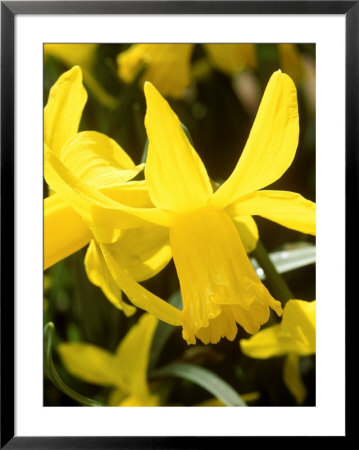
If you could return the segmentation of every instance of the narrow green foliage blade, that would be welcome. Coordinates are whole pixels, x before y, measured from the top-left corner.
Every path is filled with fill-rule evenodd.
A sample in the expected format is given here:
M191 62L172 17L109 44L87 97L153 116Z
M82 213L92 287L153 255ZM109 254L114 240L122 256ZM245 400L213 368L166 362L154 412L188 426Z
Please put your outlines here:
M75 391L64 383L57 371L54 364L52 357L52 346L54 338L55 332L55 328L53 323L49 321L46 325L44 329L44 365L45 371L47 375L54 385L62 392L82 405L87 406L106 406L99 402L84 396Z
M177 364L172 364L151 372L150 374L151 378L157 378L170 376L171 377L179 377L190 381L200 386L212 394L216 398L222 401L226 406L247 406L238 393L226 382L217 375L210 371L201 367L189 364L175 363Z

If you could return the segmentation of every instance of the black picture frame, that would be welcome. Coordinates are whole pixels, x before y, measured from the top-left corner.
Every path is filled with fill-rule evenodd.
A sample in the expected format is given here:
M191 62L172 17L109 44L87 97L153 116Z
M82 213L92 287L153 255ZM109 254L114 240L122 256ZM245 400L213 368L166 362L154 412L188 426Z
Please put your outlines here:
M349 217L350 208L358 203L359 103L359 1L235 1L25 1L1 1L1 220L1 397L1 436L0 447L8 449L59 449L172 448L200 448L219 444L218 440L226 440L226 437L107 437L36 437L16 436L14 432L15 413L14 398L14 304L15 297L14 250L16 244L14 240L14 113L14 100L15 16L21 14L191 14L306 14L345 15L346 28L346 197L346 296L353 291L356 267L350 259L354 249L352 243L355 242L356 221ZM349 431L347 423L346 438Z

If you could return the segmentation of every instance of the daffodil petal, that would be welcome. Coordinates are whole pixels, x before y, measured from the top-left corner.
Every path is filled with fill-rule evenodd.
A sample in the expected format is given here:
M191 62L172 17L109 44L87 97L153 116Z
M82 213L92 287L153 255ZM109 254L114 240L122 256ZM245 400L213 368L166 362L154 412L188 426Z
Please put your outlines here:
M85 255L85 267L88 278L92 283L101 288L104 294L115 307L123 311L128 317L135 313L136 309L133 305L127 304L122 298L122 293L120 289L113 279L101 252L92 240Z
M164 268L168 264L172 257L172 253L169 243L169 228L155 225L146 225L140 228L129 229L121 231L118 240L112 244L108 244L108 248L116 261L137 281L143 281L154 276Z
M115 281L123 292L124 292L134 305L145 310L159 319L172 325L182 325L181 311L150 292L134 280L116 261L109 250L107 245L100 245L102 251L107 264L112 275Z
M316 301L289 300L285 307L282 324L283 333L290 334L292 339L297 343L297 354L306 355L315 353L316 345Z
M232 75L248 67L255 67L256 63L256 50L254 44L227 44L223 43L219 44L211 44L204 44L210 60L214 67L230 75Z
M306 388L302 380L300 375L299 364L299 356L291 353L285 359L283 373L283 380L288 389L295 398L297 403L298 404L302 404L304 401L307 393Z
M241 240L246 251L248 253L252 252L256 247L259 237L258 229L254 220L251 216L237 216L232 218L234 223L240 236Z
M119 76L126 82L132 82L142 65L146 63L146 68L145 73L141 80L141 86L147 80L154 84L163 95L178 98L182 96L185 89L190 85L190 60L194 44L188 44L166 43L156 44L135 44L125 51L119 54L117 58L118 70Z
M85 131L77 134L63 146L59 153L59 158L64 165L69 168L73 174L79 178L86 184L96 189L109 188L116 186L133 178L143 169L143 165L136 166L124 150L112 139L101 133L93 131Z
M47 183L82 217L93 233L95 238L102 242L113 242L118 236L117 230L139 226L143 226L143 220L162 225L169 225L172 219L170 214L159 210L155 208L134 208L120 203L105 195L100 191L89 186L71 172L56 156L49 148L45 146L45 157L44 172ZM141 197L143 197L143 187L141 183Z
M240 346L244 354L253 358L264 359L285 354L293 350L293 342L289 337L286 339L282 339L281 326L278 324L266 328L253 335L248 339L242 339L240 342Z
M91 238L91 232L82 219L68 204L61 199L58 195L54 194L44 200L44 270L61 260L79 250L87 244Z
M244 353L249 356L255 358L266 358L283 355L289 353L294 353L300 355L309 355L315 353L315 301L311 302L307 302L302 300L289 300L284 307L282 323L262 330L251 337L240 341L240 345Z
M244 195L262 188L279 179L292 163L297 148L299 135L299 124L296 88L289 76L277 70L271 77L264 94L255 120L245 147L234 171L225 183L215 192L212 203L221 207L225 207L234 202Z
M315 203L306 199L299 194L287 191L280 191L262 190L244 197L240 200L227 208L227 212L236 219L240 219L241 215L258 215L278 223L288 228L296 230L308 234L315 235L316 231L316 207Z
M141 180L135 181L131 180L118 186L113 186L101 189L101 193L114 200L128 206L138 208L154 208L154 206L150 199L148 191L147 184L145 180Z
M78 65L61 75L50 91L49 98L44 110L44 142L57 154L68 139L73 137L77 133L81 118L83 109L87 100L87 94L82 82L82 72Z
M58 351L60 356L67 370L73 375L89 383L104 386L117 386L121 389L126 391L126 387L121 382L122 367L115 355L99 347L90 344L78 342L67 342L59 344Z
M177 116L172 110L165 99L158 92L151 83L145 83L145 91L147 106L145 121L149 142L148 154L146 163L145 174L151 199L158 208L171 211L183 212L205 206L213 191L210 181L205 168L197 153L195 152L181 126Z
M136 325L134 325L122 340L117 348L116 355L118 364L122 366L122 371L121 375L123 382L127 387L130 394L138 398L147 398L150 394L147 382L147 372L151 346L153 335L157 325L158 321L155 317L149 314L144 314Z

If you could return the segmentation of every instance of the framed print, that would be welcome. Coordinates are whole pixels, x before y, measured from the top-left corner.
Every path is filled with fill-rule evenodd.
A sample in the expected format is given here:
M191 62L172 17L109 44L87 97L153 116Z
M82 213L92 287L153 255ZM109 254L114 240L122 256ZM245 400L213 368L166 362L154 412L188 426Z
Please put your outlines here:
M348 218L348 208L357 202L359 2L327 1L314 2L268 1L14 2L1 2L1 201L1 448L200 448L221 440L263 436L346 436L346 296L355 277L350 255L354 238L354 222Z

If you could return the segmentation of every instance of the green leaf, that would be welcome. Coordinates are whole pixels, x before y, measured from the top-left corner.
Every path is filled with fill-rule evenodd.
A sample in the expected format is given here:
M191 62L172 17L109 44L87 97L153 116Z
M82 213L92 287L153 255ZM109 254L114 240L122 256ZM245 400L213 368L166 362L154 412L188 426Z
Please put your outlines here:
M284 273L316 263L316 247L311 244L293 243L285 246L286 248L283 250L269 253L269 257L279 274ZM251 262L261 280L266 278L265 274L255 258L251 258Z
M150 374L151 378L157 378L171 376L182 378L191 381L200 386L209 392L214 395L214 397L222 401L226 406L247 406L240 396L228 383L212 372L208 370L195 365L178 363L179 364L172 364L157 370L152 371Z
M290 299L296 298L291 291L289 287L284 279L278 272L275 266L269 256L261 241L258 239L256 249L252 253L256 259L263 270L269 285L275 297L284 304Z

